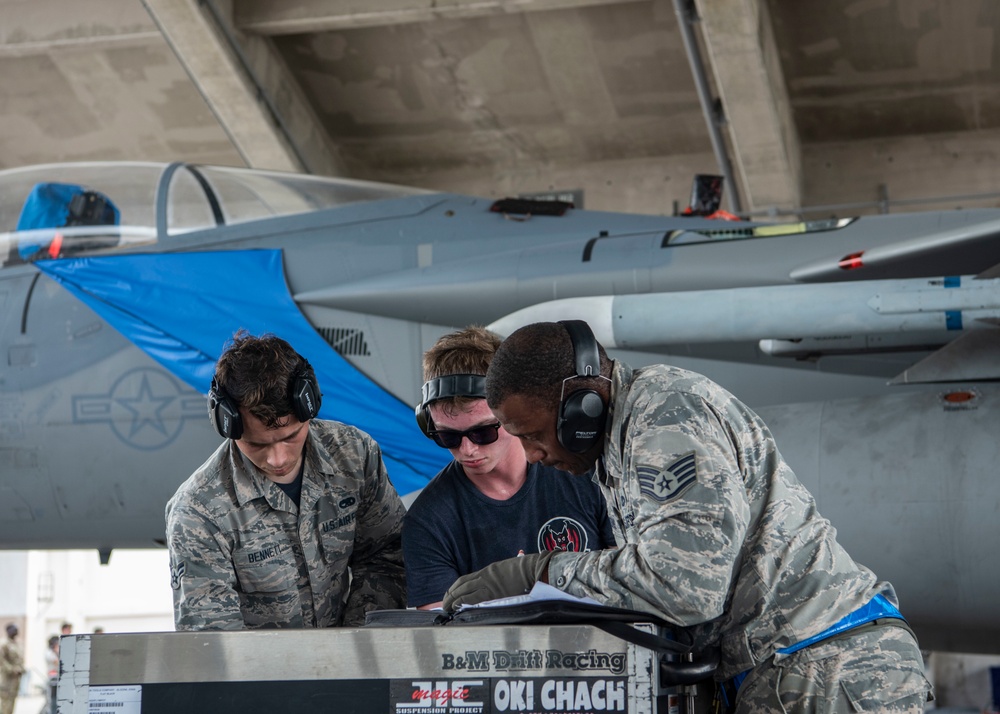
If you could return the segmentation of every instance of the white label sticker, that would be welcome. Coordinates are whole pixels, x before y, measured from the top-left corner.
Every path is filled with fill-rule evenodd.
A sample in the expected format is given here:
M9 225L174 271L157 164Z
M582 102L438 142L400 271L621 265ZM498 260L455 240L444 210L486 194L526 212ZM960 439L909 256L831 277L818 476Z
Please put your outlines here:
M89 686L88 714L140 714L141 708L141 697L142 689L141 685L121 685L117 686Z

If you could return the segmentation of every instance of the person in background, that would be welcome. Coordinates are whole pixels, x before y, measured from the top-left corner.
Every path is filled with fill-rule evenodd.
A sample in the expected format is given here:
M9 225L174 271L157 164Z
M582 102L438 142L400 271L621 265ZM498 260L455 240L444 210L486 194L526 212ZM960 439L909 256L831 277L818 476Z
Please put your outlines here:
M45 656L46 669L48 680L47 707L47 711L51 714L55 712L56 693L59 673L59 635L53 635L48 638Z
M225 442L178 489L166 506L166 531L171 570L175 623L177 630L351 626L363 625L367 610L405 608L405 579L401 547L403 504L388 479L379 447L370 436L346 424L316 419L322 398L312 367L288 342L272 334L256 337L239 330L218 360L209 396L209 417Z
M900 614L894 588L854 561L836 540L836 529L817 512L815 500L787 465L764 421L729 392L701 375L662 364L634 370L624 362L610 360L584 321L532 324L511 333L495 354L485 381L488 404L506 430L521 440L529 460L583 474L595 469L611 508L618 548L587 553L550 553L500 561L458 580L444 597L445 609L519 593L541 579L575 596L588 596L605 604L649 612L684 629L698 651L719 650L722 658L716 674L740 714L781 711L810 712L892 711L921 713L931 694L917 640Z
M48 677L52 679L58 676L59 660L59 635L52 635L48 638L45 656L46 669Z
M19 633L18 626L9 622L6 626L6 639L0 647L0 714L13 714L21 678L25 671L23 654L17 640Z
M460 576L510 556L549 551L585 552L615 545L606 505L596 483L538 464L528 464L521 443L505 431L487 407L484 388L486 370L501 339L483 327L473 326L441 337L423 356L424 384L416 418L423 432L455 458L423 489L404 517L403 544L409 606L424 609L440 607L444 592Z

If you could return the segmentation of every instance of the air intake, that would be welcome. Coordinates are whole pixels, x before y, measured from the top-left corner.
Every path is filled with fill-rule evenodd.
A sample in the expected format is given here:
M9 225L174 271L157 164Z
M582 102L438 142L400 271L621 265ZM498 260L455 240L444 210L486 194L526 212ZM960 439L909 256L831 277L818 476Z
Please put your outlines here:
M364 337L363 331L353 328L321 327L317 331L333 348L340 356L370 356L370 352Z

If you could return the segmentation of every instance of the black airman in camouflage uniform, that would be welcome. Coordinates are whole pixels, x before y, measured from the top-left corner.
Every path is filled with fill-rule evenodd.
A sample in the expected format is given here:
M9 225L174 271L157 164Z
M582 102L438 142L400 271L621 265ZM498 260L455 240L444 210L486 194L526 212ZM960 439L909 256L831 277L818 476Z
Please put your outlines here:
M487 377L487 401L507 431L521 437L528 459L582 474L594 467L608 502L619 548L600 551L523 557L499 563L459 579L444 597L444 608L513 594L540 578L574 595L591 597L609 605L649 612L685 628L699 650L722 649L718 680L741 679L736 711L921 711L930 691L917 641L898 614L893 587L853 560L837 542L835 528L817 512L815 501L783 460L764 422L731 394L701 375L661 364L638 370L608 359L601 347L599 377L574 377L574 349L563 324L540 322L517 331L498 350ZM569 451L556 431L561 398L579 390L594 390L606 410L602 427L584 451ZM865 621L864 615L874 607L884 616Z
M220 400L232 407L232 413L214 412L213 422L223 435L231 436L178 490L165 508L176 626L178 630L296 627L361 626L368 610L405 608L405 583L401 547L402 501L388 480L378 445L363 431L337 422L316 420L296 411L288 386L304 374L314 380L311 368L286 342L270 335L257 338L238 332L233 346L219 360L210 409ZM234 433L220 423L237 413L239 426Z

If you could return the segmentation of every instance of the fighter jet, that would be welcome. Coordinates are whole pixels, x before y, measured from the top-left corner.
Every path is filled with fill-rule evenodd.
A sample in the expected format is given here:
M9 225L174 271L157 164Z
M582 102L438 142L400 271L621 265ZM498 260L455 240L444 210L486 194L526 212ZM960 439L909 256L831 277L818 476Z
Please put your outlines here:
M474 322L504 333L538 319L586 319L612 355L634 364L668 362L706 374L758 410L776 435L779 446L855 558L894 583L925 648L994 652L1000 639L1000 570L994 566L1000 484L993 471L1000 460L998 368L1000 210L973 210L773 223L584 211L566 202L516 198L496 200L365 182L186 164L95 163L39 166L0 172L0 538L4 548L97 548L106 559L112 548L162 545L164 504L177 487L220 443L207 418L206 398L214 363L235 330L276 333L289 340L316 368L324 397L320 416L357 424L381 444L391 479L403 496L418 491L451 457L418 431L412 413L420 394L420 355L442 334Z

